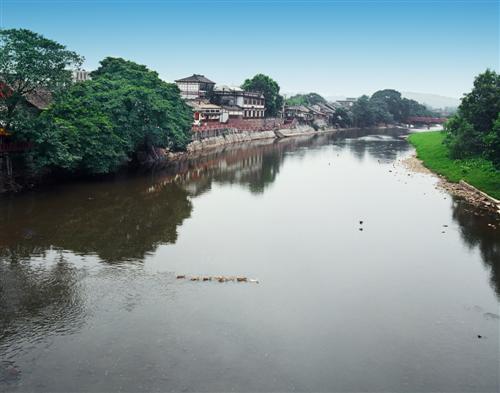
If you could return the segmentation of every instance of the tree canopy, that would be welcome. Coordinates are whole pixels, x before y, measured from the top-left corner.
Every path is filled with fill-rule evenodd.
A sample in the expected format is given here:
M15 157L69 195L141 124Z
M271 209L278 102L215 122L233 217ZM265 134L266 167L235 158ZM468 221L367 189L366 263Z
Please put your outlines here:
M283 102L283 97L279 94L280 90L278 83L268 76L263 74L256 74L253 78L245 80L241 87L246 91L259 92L263 94L265 98L266 116L276 116L282 108Z
M181 98L177 87L161 80L156 72L149 70L144 66L119 58L106 58L92 75L92 80L74 84L69 90L57 96L53 104L38 117L35 127L25 137L35 143L35 148L31 153L35 168L58 168L86 173L109 173L133 158L138 151L148 151L155 146L175 150L183 149L190 142L192 117L191 110Z
M500 75L493 71L487 70L475 78L473 90L464 96L456 114L446 123L445 128L448 134L446 141L450 148L451 155L455 158L460 158L476 156L483 156L491 160L498 166L500 165Z
M320 103L326 103L327 101L325 98L318 94L313 92L306 94L297 94L291 97L286 100L287 105L314 105Z
M402 98L401 93L392 89L385 89L376 92L370 97L365 95L359 98L352 108L352 119L355 126L360 127L366 127L375 126L379 124L404 123L412 116L434 116L433 112L428 109L423 105L413 100Z
M15 134L17 130L25 128L31 117L25 113L21 113L23 109L22 105L27 95L32 94L41 89L51 93L60 91L69 85L71 81L71 69L78 68L84 59L74 52L69 50L63 45L46 38L41 35L26 29L5 29L0 31L0 68L1 96L6 110L0 111L0 123L11 133Z

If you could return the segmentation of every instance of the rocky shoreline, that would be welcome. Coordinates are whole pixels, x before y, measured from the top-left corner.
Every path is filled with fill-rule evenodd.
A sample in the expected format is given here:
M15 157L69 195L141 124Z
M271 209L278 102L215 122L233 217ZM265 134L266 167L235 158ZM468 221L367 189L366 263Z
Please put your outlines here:
M473 186L462 180L458 183L451 182L442 176L435 173L430 170L413 154L413 155L401 161L401 164L407 169L413 172L418 173L429 174L437 177L439 180L437 184L437 188L456 196L462 198L473 205L492 213L500 215L500 201L479 190Z

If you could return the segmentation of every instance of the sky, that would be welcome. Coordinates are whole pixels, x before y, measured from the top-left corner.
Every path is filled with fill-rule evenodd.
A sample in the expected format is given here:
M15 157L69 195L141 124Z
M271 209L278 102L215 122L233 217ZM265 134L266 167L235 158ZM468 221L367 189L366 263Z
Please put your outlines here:
M263 72L276 80L284 93L316 92L327 97L368 95L379 89L391 88L395 90L437 94L457 98L471 90L474 76L488 68L499 70L499 0L420 0L352 1L326 0L115 0L0 0L0 24L2 28L27 28L63 44L85 57L84 69L97 69L100 60L108 56L122 57L145 65L159 73L167 82L199 72L219 84L239 85L247 78Z

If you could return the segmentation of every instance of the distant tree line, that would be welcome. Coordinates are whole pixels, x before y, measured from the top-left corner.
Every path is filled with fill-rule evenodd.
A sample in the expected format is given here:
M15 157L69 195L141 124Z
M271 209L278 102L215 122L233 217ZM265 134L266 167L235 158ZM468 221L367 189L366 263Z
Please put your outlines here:
M406 123L410 117L421 116L436 116L436 114L425 106L414 100L403 98L400 92L392 89L384 89L376 92L370 97L366 95L360 96L351 108L337 107L333 116L332 122L340 127L371 127L383 124L395 124ZM327 103L327 100L319 94L311 92L307 94L297 94L287 99L287 105L301 105L308 106L320 103Z
M445 125L447 135L445 142L449 147L452 158L483 157L492 161L496 167L500 167L500 75L493 71L487 70L475 78L474 86L471 92L464 95L457 112Z
M406 123L410 117L421 116L435 116L435 113L423 105L414 100L403 98L400 92L392 89L386 89L375 92L371 97L363 95L355 102L352 108L352 125L356 127L366 127L375 126L381 124L402 124Z

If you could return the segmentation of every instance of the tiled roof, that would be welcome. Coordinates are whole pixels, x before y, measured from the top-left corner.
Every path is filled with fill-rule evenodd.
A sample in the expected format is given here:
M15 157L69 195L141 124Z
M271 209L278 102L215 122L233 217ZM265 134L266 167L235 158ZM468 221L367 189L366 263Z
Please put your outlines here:
M46 90L42 89L38 89L34 92L26 95L25 97L28 102L36 108L41 110L47 108L49 104L50 104L52 100L52 96L50 92Z
M205 83L214 84L216 83L212 81L207 78L203 75L197 74L193 74L193 75L188 77L176 80L175 82L194 82Z

